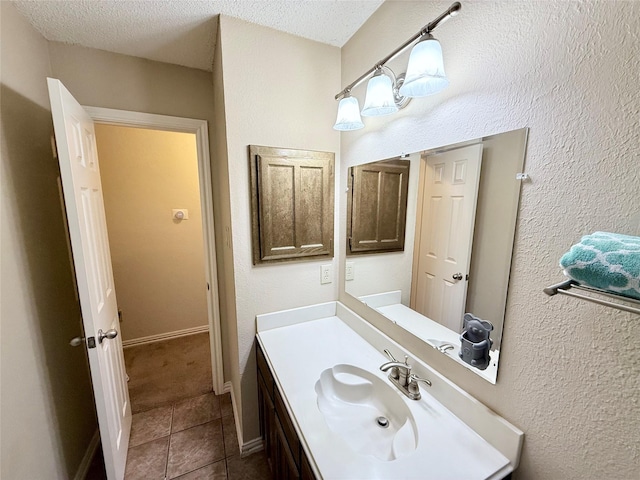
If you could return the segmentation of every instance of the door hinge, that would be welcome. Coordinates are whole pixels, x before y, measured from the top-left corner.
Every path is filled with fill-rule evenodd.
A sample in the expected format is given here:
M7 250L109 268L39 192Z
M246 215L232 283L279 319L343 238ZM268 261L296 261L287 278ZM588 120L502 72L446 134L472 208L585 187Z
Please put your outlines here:
M91 348L96 348L96 344L95 337L92 336L87 338L87 344L88 348L93 349Z

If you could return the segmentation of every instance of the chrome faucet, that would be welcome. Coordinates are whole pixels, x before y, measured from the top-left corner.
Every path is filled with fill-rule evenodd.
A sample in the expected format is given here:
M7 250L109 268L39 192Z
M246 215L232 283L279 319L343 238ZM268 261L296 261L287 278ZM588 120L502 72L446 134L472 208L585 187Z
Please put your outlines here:
M421 396L418 383L420 381L431 387L431 383L429 380L421 378L416 375L411 373L411 365L408 364L408 356L405 356L405 360L404 363L397 361L390 352L389 350L385 349L384 353L389 357L391 361L387 362L380 366L380 370L385 372L391 370L388 378L399 390L409 398L413 400L419 400Z

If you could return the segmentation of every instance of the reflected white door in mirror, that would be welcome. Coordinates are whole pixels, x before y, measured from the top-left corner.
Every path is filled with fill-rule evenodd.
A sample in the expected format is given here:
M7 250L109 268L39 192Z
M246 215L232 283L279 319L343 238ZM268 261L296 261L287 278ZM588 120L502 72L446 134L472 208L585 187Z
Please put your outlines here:
M422 340L426 347L432 347L492 383L496 383L521 183L516 174L523 171L528 129L525 128L415 153L407 156L411 163L408 185L404 250L353 255L348 248L349 237L345 241L352 280L345 280L345 293L357 299ZM477 368L465 363L460 356L463 313L469 313L492 324L490 360L486 368ZM348 209L348 222L353 222L359 211ZM358 192L350 191L349 195L355 196Z

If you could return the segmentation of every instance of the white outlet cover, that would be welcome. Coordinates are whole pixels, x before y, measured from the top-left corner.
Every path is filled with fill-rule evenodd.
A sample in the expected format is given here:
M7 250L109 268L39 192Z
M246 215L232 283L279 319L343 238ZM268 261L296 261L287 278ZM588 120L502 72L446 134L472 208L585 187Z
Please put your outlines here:
M355 274L355 263L353 262L346 262L345 267L345 279L346 281L350 281L354 280Z
M332 264L328 264L326 265L322 265L321 268L321 284L327 284L332 283L333 271Z

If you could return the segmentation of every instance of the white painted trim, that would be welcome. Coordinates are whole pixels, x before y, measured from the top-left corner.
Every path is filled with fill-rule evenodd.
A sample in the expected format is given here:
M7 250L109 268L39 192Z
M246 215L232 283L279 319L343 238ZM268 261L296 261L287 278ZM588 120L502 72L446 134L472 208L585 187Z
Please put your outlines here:
M85 480L87 476L91 463L100 443L100 436L99 429L96 430L79 465L76 475L74 476L74 480Z
M241 456L243 458L252 454L260 451L264 449L263 439L259 437L243 444Z
M169 332L122 341L123 348L125 348L167 340L188 336L206 332L209 332L209 325L205 325L203 326L190 328Z
M215 229L213 213L213 207L208 129L207 121L203 120L110 109L100 107L82 106L95 122L115 125L141 127L159 130L176 131L196 134L196 138L202 217L206 280L210 287L207 294L212 370L212 380L214 391L218 392L223 390L223 366L217 272L217 263L215 249Z
M241 426L239 421L239 417L233 386L231 382L225 382L224 386L223 393L231 393L232 404L235 424L240 452L242 458L262 450L264 448L263 441L261 437L251 440L245 443L243 440Z
M232 405L235 425L237 434L238 444L240 452L240 456L243 457L255 452L255 447L255 440L253 440L247 444L244 444L243 440L243 436L241 427L240 418L238 412L236 399L232 383L230 382L225 382L224 386L223 393L230 393L231 395ZM248 447L250 450L247 454L247 449Z

